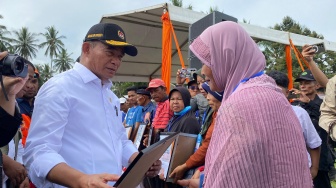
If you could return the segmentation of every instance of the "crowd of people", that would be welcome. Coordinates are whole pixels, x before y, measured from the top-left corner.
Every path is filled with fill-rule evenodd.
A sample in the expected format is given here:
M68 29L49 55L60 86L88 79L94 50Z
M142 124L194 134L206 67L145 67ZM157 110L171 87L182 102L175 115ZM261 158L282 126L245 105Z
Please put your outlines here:
M4 85L0 93L0 144L3 162L2 187L112 187L114 182L120 177L123 168L128 166L136 157L139 151L159 141L161 132L178 132L198 135L201 139L200 145L188 159L173 169L168 175L174 182L166 182L164 177L158 175L161 168L161 161L157 160L148 170L139 187L192 187L249 187L253 188L268 187L300 187L331 188L329 176L335 161L333 141L336 137L335 76L329 81L313 60L315 51L308 45L303 46L302 54L311 66L296 78L299 88L288 88L289 80L287 74L277 71L265 71L266 65L265 57L257 45L243 28L234 22L226 21L209 27L191 43L190 49L203 64L202 68L193 73L191 78L186 78L181 74L181 70L177 70L175 87L168 92L165 82L158 78L153 79L146 85L139 87L134 86L127 89L127 95L119 98L110 90L113 86L111 80L122 63L123 55L136 56L138 52L136 47L126 42L126 35L119 25L108 23L96 24L90 28L82 44L81 55L72 69L54 76L42 86L38 86L39 72L28 60L28 73L25 78L3 76ZM134 142L141 124L145 124L146 128L139 147L135 147ZM326 93L323 98L317 94L320 87L326 87ZM131 128L130 136L126 134L125 128ZM0 59L6 56L8 52L2 52ZM8 100L2 92L3 88L7 92Z

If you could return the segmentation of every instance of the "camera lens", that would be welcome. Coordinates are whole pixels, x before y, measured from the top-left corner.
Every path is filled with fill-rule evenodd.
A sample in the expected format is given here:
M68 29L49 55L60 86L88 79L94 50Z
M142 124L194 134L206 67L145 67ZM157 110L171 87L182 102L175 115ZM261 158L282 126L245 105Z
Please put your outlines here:
M28 72L28 66L25 59L15 54L8 54L1 62L2 66L2 70L0 70L2 75L7 76L21 77L24 78L27 76Z
M22 72L24 67L24 62L20 59L14 62L14 71L16 75Z
M311 49L314 49L315 53L318 52L318 46L314 45L313 45Z

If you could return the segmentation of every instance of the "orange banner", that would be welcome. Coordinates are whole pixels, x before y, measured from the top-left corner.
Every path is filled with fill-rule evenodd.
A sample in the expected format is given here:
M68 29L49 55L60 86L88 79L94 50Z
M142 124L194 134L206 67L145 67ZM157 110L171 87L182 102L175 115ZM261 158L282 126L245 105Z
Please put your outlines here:
M171 68L171 61L172 43L171 32L172 30L170 21L169 14L170 13L166 12L162 15L161 19L163 24L162 31L162 75L162 79L165 83L167 87L167 93L169 93L170 89Z
M292 69L292 62L291 51L291 47L288 45L286 45L285 48L286 56L286 60L288 75L289 82L288 89L292 89L293 88L293 84Z

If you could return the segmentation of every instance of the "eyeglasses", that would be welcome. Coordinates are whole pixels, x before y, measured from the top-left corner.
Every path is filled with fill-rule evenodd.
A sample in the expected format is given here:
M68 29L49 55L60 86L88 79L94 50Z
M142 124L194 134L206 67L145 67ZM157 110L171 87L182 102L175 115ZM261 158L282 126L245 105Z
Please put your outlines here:
M194 90L198 90L199 89L198 86L190 86L189 89Z

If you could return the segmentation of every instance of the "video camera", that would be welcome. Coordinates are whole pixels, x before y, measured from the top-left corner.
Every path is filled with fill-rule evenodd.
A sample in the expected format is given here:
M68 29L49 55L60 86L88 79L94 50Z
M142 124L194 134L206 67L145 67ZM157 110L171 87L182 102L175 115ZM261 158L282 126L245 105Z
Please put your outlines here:
M0 61L0 74L4 76L19 77L24 78L27 76L28 72L28 64L27 64L25 59L20 56L16 54L9 54L6 56L1 60Z
M195 68L186 68L188 69L182 68L180 71L180 77L183 78L191 78L193 73L197 71L197 69Z

